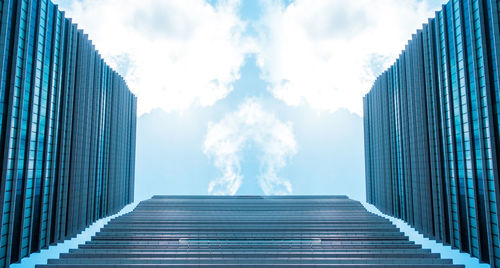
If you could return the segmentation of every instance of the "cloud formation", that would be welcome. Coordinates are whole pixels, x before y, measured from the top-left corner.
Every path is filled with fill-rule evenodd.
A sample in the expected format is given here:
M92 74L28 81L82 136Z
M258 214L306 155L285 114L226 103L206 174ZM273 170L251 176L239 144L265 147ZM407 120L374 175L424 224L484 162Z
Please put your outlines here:
M208 129L203 148L204 153L213 159L215 166L223 173L221 177L210 182L208 192L212 194L220 194L235 195L242 183L243 177L241 170L242 152L247 144L254 143L261 153L259 158L260 166L259 184L265 194L269 195L292 194L292 186L289 181L278 176L277 172L286 165L287 160L297 152L297 146L291 123L283 123L272 113L266 111L257 99L246 99L235 112L225 115L223 119L216 123L210 123Z
M232 89L232 83L240 77L239 69L244 62L245 53L253 49L252 42L242 35L247 25L239 17L239 0L222 0L213 6L203 0L172 0L168 1L158 0L90 0L76 1L58 0L62 7L75 22L88 33L105 59L124 76L130 88L138 97L138 114L140 115L155 108L161 108L166 111L182 111L195 104L206 106L213 105L216 101L225 97Z
M296 0L287 6L283 1L260 1L265 8L262 18L256 25L259 38L258 64L262 70L262 77L270 84L268 89L276 97L293 106L308 104L314 108L333 112L340 108L345 108L360 115L362 114L362 97L370 88L376 77L393 62L413 33L429 18L440 3L435 0L358 0L354 1L336 0Z

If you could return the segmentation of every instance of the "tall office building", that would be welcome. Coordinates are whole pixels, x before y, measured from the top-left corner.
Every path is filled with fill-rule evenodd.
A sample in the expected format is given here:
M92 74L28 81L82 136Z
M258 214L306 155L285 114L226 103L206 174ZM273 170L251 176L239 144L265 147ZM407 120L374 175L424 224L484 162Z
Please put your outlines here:
M0 0L0 188L0 268L52 244L74 236L96 220L116 212L133 200L136 97L129 91L123 79L105 63L85 34L48 0Z
M388 220L370 213L358 202L342 196L290 196L276 197L254 196L156 196L140 203L133 211L111 221L87 243L68 253L62 254L58 260L49 260L48 264L39 267L176 267L198 266L223 267L289 267L294 266L363 267L452 267L451 261L439 259L439 254L434 254L411 242Z
M500 150L499 130L500 118L500 64L499 60L500 48L499 20L500 2L489 0L451 0L415 34L393 66L380 75L371 90L364 99L365 140L367 200L384 212L405 220L426 236L466 252L495 267L500 267L499 218L499 159L497 154Z

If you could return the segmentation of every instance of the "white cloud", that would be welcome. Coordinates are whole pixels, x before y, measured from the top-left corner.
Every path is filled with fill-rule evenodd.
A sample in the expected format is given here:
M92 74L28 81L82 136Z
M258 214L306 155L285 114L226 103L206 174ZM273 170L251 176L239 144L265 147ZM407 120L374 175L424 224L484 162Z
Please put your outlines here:
M239 70L244 61L245 54L252 49L252 42L242 35L247 25L239 17L239 0L224 0L213 6L202 0L91 0L75 1L59 0L63 8L89 35L107 62L124 76L130 88L138 97L138 115L159 107L166 111L183 110L194 104L209 106L226 96L232 89L232 83L239 78Z
M262 70L264 79L270 83L269 89L275 96L290 105L308 104L317 109L331 111L341 108L346 108L355 113L362 114L362 96L369 90L377 75L391 65L413 33L432 16L439 3L435 0L422 1L408 0L358 0L354 1L336 0L296 0L286 7L282 1L260 1L266 8L265 13L257 25L260 45L258 63Z
M277 172L286 165L287 160L297 152L297 146L291 123L283 123L272 113L266 111L257 99L246 99L239 107L237 111L228 114L218 123L210 123L208 129L203 148L204 153L214 159L214 164L222 173L222 177L210 182L208 191L212 194L226 194L235 195L241 185L243 178L240 165L242 152L248 143L255 143L261 152L260 159L260 167L259 184L266 195L279 194L292 194L292 184L287 180L277 176Z

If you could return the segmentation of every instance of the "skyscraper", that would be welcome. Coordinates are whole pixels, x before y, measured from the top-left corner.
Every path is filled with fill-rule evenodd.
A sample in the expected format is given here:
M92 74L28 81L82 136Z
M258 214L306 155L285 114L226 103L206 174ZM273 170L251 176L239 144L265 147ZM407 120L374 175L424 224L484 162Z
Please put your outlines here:
M500 50L499 17L500 3L492 0L451 0L414 35L394 64L380 76L364 99L365 140L367 200L384 212L404 220L428 237L466 252L495 267L500 267L499 218L499 159L497 155L500 150L499 130L500 118L499 56Z
M85 34L48 0L0 0L0 180L0 233L0 268L52 244L74 236L95 220L114 213L133 200L135 140L136 97L129 91L123 79L105 63Z
M170 267L189 266L233 267L237 266L252 267L284 267L297 266L306 267L316 265L332 267L344 267L350 265L377 267L403 266L420 267L452 267L451 261L439 259L439 254L433 254L410 241L388 220L367 212L359 202L351 200L344 196L286 196L278 197L256 196L157 196L142 202L131 212L113 220L108 224L88 242L77 249L64 254L57 260L49 260L48 266L41 265L40 267L73 267L98 266Z

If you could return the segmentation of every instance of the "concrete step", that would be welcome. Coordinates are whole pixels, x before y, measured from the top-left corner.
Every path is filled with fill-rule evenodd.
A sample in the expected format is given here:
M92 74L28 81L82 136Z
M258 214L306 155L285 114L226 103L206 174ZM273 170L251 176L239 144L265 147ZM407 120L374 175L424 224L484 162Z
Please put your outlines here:
M60 254L60 259L69 258L117 258L121 259L138 258L163 259L178 258L239 258L257 258L261 259L270 258L324 258L332 259L337 258L380 258L385 259L390 258L394 259L401 258L420 258L424 259L429 258L440 258L440 254L428 253L403 253L395 252L391 253L365 252L340 252L332 253L310 252L308 253L295 251L278 253L274 252L207 252L203 253L197 252L187 252L183 253L175 252L137 252L121 253L104 251L99 253L95 252L80 252L64 253Z
M242 265L273 264L355 264L416 264L420 265L443 264L452 264L452 260L433 258L299 258L290 257L288 258L271 258L267 259L259 258L240 258L236 259L232 258L200 258L195 257L191 258L129 258L125 259L121 258L68 258L53 260L49 260L47 264L112 264L116 265L127 264L155 264L159 265L172 264L199 264Z
M244 264L246 265L238 264L170 264L166 265L150 264L122 264L118 265L110 264L51 264L47 265L37 265L36 268L95 268L99 267L108 268L136 268L140 267L153 268L164 268L187 267L212 267L217 268L221 267L234 268L238 267L245 268L275 268L298 267L310 268L315 267L349 268L365 268L369 267L378 268L385 268L383 267L392 268L466 268L462 265L442 264L313 264L253 264Z

